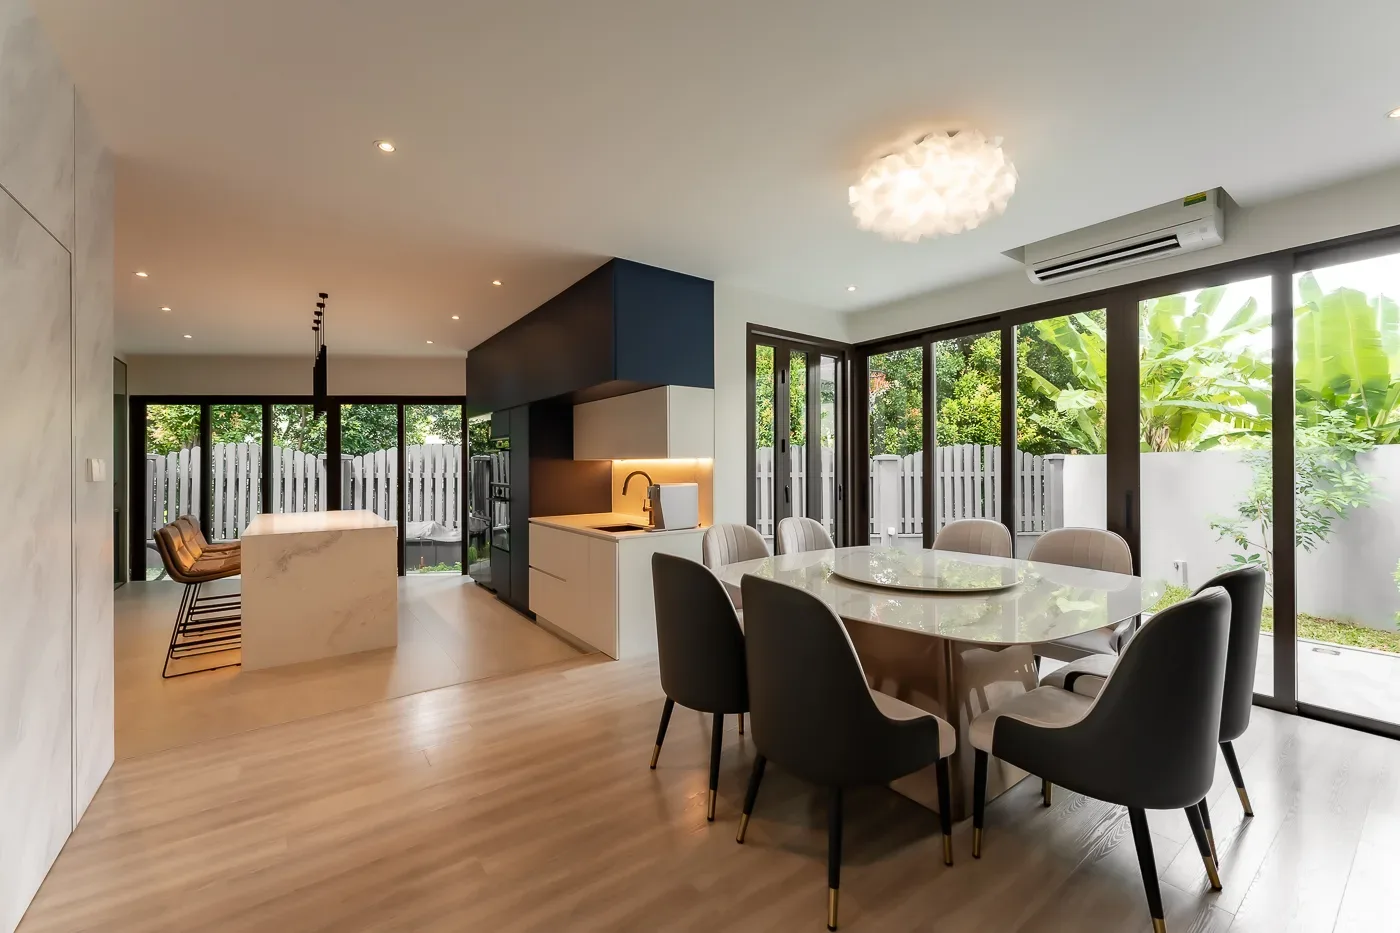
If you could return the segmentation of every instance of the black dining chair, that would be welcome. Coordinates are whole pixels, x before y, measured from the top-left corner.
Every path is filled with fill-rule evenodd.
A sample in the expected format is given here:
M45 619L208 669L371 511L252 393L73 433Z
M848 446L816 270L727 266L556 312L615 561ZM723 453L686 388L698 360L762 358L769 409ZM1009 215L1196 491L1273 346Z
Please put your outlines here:
M1224 589L1231 598L1230 633L1219 743L1246 817L1254 815L1233 744L1248 728L1253 707L1254 683L1267 572L1261 566L1235 568L1217 575L1198 588L1197 593L1216 587ZM1081 659L1049 674L1041 680L1042 685L1059 687L1087 697L1097 697L1117 661L1117 656L1100 655ZM1204 799L1198 804L1215 861L1219 864L1207 803Z
M975 750L973 855L980 858L985 814L989 755L1084 795L1127 807L1155 933L1166 931L1157 873L1145 811L1149 809L1184 809L1213 889L1220 890L1218 874L1197 804L1213 783L1216 744L1219 736L1229 640L1231 599L1224 589L1214 587L1158 613L1138 630L1095 699L1055 687L1038 687L976 718L969 729L969 739Z
M745 639L733 604L717 576L702 564L679 556L657 553L652 555L652 567L660 678L666 696L650 767L655 770L675 704L713 714L707 820L714 821L725 714L747 713L749 704L746 676Z
M935 766L945 864L952 865L951 790L948 759L958 742L952 725L937 716L870 688L843 623L822 601L803 590L750 575L742 578L747 640L747 663L752 736L757 752L736 839L742 845L768 760L804 780L828 789L828 930L836 930L841 861L843 790L853 787L887 784L931 765Z

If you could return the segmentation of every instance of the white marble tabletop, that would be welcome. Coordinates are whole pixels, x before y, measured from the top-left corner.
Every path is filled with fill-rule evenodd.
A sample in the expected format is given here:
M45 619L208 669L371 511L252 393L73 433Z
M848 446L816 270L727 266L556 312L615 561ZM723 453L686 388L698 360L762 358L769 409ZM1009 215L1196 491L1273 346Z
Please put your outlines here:
M243 537L263 535L318 533L379 528L397 528L397 524L386 520L374 513L366 510L341 510L322 512L282 513L260 514L253 519L243 533Z
M950 593L888 588L854 582L831 573L838 559L847 567L863 564L895 582L913 583L922 559L916 557L910 572L910 558L897 555L891 548L868 546L785 555L727 565L718 572L725 585L737 589L743 576L749 573L811 591L843 618L965 642L1005 645L1051 641L1114 624L1148 609L1159 600L1163 586L1136 577L1069 566L939 551L937 561L946 576L966 575L970 578L1005 574L1021 582L993 592Z

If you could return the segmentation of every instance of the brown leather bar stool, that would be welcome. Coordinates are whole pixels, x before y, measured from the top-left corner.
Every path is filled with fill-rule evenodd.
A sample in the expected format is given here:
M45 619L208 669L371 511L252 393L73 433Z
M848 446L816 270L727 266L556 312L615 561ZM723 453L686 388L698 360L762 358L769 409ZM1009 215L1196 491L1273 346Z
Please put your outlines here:
M179 529L188 546L199 552L210 552L218 554L223 554L236 552L241 553L241 542L235 541L226 543L212 544L207 541L200 527L198 520L193 515L186 514L178 517L174 523Z
M236 661L173 674L169 673L170 661L233 650L241 647L241 593L212 596L200 596L202 584L239 575L241 571L241 556L236 552L214 552L190 546L177 521L157 529L154 540L170 579L185 585L162 673L163 678L235 666Z

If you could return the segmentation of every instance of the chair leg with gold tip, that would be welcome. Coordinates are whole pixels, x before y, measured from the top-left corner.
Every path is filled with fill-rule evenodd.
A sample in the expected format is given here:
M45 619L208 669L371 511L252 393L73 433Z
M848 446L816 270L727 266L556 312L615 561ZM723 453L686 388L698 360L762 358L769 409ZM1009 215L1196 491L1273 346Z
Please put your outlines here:
M755 759L747 791L736 837L736 841L742 845L745 841L746 832L754 807L766 765L766 758L759 754Z
M1203 825L1205 834L1210 850L1212 858L1218 871L1220 865L1220 861L1215 841L1207 802L1203 799L1197 805Z
M1239 797L1246 817L1254 817L1251 804L1236 755L1231 742L1221 742L1220 746Z
M746 717L744 713L738 713L738 731L740 735L745 735L745 721Z
M940 824L943 841L943 854L945 866L953 865L951 802L951 778L948 757L942 757L935 763Z
M1166 933L1163 907L1149 827L1144 809L1129 808L1128 812L1148 904L1152 919L1154 933Z
M668 697L665 701L655 744L650 764L652 771L656 768L661 750L674 706L674 701Z
M1205 868L1212 890L1218 891L1222 889L1214 857L1206 835L1206 831L1199 807L1187 807L1185 812Z
M1049 809L1053 804L1053 783L1046 780L1042 780L1042 790L1043 806Z
M716 712L713 716L712 739L708 795L707 799L707 821L713 822L715 818L716 800L723 734L723 722L724 714Z
M831 931L836 930L838 925L838 908L840 880L842 833L842 788L836 787L831 789L829 807L828 894L828 915L827 928Z
M986 802L986 791L988 760L988 753L978 750L975 752L974 767L973 842L972 853L974 858L980 858Z

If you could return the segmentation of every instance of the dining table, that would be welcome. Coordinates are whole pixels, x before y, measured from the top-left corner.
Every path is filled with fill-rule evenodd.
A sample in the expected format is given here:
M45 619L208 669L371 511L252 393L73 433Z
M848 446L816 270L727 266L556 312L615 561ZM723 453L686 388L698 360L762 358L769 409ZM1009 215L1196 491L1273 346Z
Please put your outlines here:
M1139 617L1161 599L1165 585L1135 576L1057 564L956 552L871 545L792 553L730 564L716 571L730 593L740 593L743 577L753 575L805 590L830 608L844 623L871 687L938 715L954 726L959 742L950 762L953 819L971 814L973 751L968 738L971 722L982 713L1038 686L1037 646ZM897 791L937 811L936 779L931 767L890 785ZM1025 777L1026 773L994 759L989 766L987 794L992 799Z

